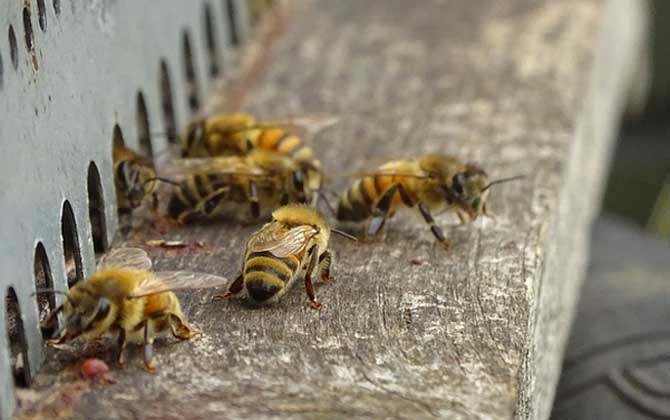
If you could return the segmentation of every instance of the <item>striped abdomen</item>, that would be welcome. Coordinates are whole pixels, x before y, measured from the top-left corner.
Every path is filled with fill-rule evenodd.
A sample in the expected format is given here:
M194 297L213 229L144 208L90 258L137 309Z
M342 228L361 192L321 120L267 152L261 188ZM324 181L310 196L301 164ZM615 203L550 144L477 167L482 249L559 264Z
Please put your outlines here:
M233 199L231 195L235 193L235 185L231 176L227 174L207 173L197 173L189 176L177 187L171 196L168 205L168 215L176 220L184 213L193 210L207 198L211 196L216 192L226 188L230 190L224 195L227 198ZM224 198L223 195L217 198Z
M248 296L254 301L260 303L280 298L286 291L294 277L301 260L298 256L292 256L285 258L280 258L276 257L269 252L250 253L246 259L244 266L244 283Z
M299 137L280 128L268 128L260 131L254 141L255 146L259 149L273 151L283 155L299 159L306 160L314 158L312 149L305 145Z
M370 175L356 180L340 197L337 212L337 219L343 221L361 221L366 219L371 216L375 205L380 197L393 185L397 183L404 186L406 191L411 194L412 188L411 181L404 177L398 176L392 176ZM391 204L391 211L402 203L400 194L396 193Z

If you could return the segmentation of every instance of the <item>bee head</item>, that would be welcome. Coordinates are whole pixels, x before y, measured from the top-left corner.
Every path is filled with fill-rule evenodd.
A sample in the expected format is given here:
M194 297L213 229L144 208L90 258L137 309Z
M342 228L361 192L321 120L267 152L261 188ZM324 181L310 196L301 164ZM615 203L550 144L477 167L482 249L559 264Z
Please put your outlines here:
M207 151L205 147L205 126L204 119L200 121L195 121L189 125L186 131L186 136L183 138L181 151L182 157L203 157L207 156Z
M450 184L446 189L447 200L454 203L467 213L473 221L481 214L487 214L487 210L486 205L490 189L493 185L520 179L526 177L522 175L490 181L486 173L476 165L468 164L463 172L456 173L452 178Z
M141 165L134 165L129 161L125 160L120 162L116 167L116 173L117 185L124 193L127 197L132 208L136 208L140 206L145 196L152 194L155 190L157 186L157 180L156 175L153 169L147 166Z
M487 174L482 169L477 166L472 164L468 164L464 171L454 174L448 184L447 191L448 200L453 202L468 214L473 221L480 215L486 211L486 201L489 193L488 188L490 184Z
M66 301L49 316L53 319L58 312L62 312L63 316L63 325L51 336L51 342L58 344L74 339L84 334L97 330L103 330L111 324L111 320L114 315L113 305L109 299L102 297L93 296L87 292L81 292L75 285L66 296Z

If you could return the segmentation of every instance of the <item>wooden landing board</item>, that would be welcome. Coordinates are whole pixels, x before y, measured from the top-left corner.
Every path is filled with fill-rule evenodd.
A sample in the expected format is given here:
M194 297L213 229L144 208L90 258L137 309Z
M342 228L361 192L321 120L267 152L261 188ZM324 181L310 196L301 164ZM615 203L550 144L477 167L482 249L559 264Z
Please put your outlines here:
M348 175L385 160L433 152L447 153L480 163L494 179L525 173L524 181L497 186L491 193L491 209L496 217L460 227L447 213L438 217L453 245L449 253L437 246L428 228L418 218L402 213L386 226L385 240L370 244L353 244L335 237L335 282L316 289L324 308L312 311L300 286L275 308L251 309L237 302L211 302L212 291L181 295L186 313L204 334L191 342L165 341L157 345L158 374L145 374L137 358L125 370L114 372L119 383L109 386L85 386L71 373L82 355L71 350L49 351L50 359L33 392L21 392L25 417L48 413L89 419L268 418L547 418L550 409L567 332L587 257L588 230L597 209L618 119L643 35L642 3L637 0L499 1L320 0L294 3L282 35L262 69L237 98L246 109L265 117L310 112L338 114L339 125L320 134L314 143L334 189L344 188ZM161 237L149 228L136 231L125 243L141 246L148 239L202 240L206 247L170 251L149 249L158 269L188 269L216 272L233 278L247 237L256 227L225 223L176 229ZM90 345L82 353L113 359L102 345Z

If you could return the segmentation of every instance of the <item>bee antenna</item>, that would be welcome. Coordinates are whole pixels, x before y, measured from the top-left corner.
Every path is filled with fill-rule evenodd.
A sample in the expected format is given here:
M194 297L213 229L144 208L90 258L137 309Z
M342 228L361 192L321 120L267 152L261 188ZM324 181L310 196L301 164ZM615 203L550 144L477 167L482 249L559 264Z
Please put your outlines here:
M519 175L511 177L495 180L491 182L483 188L481 192L483 192L490 188L492 186L498 184L507 182L521 179L525 179L527 177L524 175Z
M349 234L338 229L332 228L331 227L331 232L336 234L353 241L358 243L358 239L352 235Z
M178 186L181 184L177 182L169 179L168 178L158 177L152 177L154 178L147 179L145 182L145 184L157 180L171 185Z

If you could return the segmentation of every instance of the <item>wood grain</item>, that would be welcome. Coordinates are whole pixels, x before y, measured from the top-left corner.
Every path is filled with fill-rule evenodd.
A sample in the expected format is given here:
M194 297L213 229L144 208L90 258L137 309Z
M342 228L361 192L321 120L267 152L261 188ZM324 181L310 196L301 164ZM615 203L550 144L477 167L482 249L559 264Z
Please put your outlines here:
M74 418L313 418L547 418L550 408L567 331L585 266L589 227L597 209L615 129L643 27L640 3L635 0L501 1L323 0L299 2L263 73L244 96L246 109L265 117L317 111L340 116L340 124L318 135L313 143L336 191L344 188L350 174L389 159L434 152L447 153L480 163L494 179L525 173L526 181L498 185L490 196L494 217L461 227L450 214L437 217L453 245L449 253L436 244L428 228L418 218L402 213L386 226L384 239L371 244L353 244L334 237L336 282L316 289L323 306L319 312L309 309L304 291L298 286L280 305L256 310L238 302L210 302L214 291L180 294L187 314L204 334L190 343L160 342L157 346L159 373L146 374L135 359L126 370L114 372L118 384L79 391L71 402ZM205 246L177 250L149 249L158 269L195 269L234 277L246 238L258 227L225 222L172 230L162 235L148 227L135 232L123 243L137 245L148 239L203 241ZM59 385L76 381L63 369L92 354L113 359L101 344L49 353L50 361L37 382L40 395L59 393ZM25 418L49 412L49 405L23 394Z

